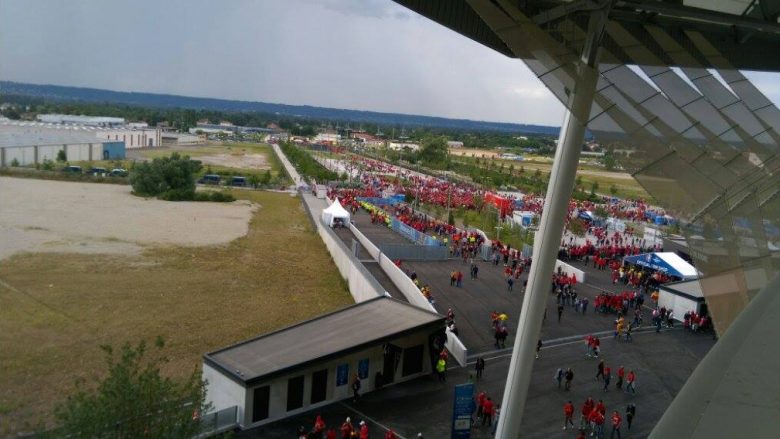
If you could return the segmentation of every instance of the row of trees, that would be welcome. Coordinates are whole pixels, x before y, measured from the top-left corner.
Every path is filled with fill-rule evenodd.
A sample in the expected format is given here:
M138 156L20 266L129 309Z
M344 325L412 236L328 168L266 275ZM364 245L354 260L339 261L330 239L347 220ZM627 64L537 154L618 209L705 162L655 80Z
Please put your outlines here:
M314 179L318 181L331 181L339 179L339 175L335 172L329 170L316 161L307 151L301 149L290 143L281 143L280 147L291 163L302 176Z

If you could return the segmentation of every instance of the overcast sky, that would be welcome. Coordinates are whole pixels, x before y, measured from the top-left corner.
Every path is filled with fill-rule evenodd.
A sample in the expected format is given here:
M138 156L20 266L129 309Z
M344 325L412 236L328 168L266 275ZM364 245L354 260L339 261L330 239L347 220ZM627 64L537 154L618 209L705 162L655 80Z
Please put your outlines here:
M0 0L0 78L5 80L110 89L356 109L496 121L559 125L563 117L563 108L519 60L510 59L387 0L76 0ZM780 102L780 87L776 75L755 74L754 81L775 103Z

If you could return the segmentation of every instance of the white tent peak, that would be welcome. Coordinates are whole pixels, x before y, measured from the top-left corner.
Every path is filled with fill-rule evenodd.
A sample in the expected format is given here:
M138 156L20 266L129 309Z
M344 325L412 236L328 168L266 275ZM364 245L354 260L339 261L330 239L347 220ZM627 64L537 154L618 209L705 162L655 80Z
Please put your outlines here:
M348 211L343 208L337 197L334 202L330 206L323 210L322 215L322 220L325 221L328 226L332 227L335 219L342 219L346 225L350 220L350 215Z

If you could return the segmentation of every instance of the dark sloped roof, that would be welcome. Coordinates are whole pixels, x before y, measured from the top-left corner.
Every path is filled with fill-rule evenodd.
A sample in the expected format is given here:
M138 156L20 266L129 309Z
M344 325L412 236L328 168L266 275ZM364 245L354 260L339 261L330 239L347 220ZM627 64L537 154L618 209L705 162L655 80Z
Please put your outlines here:
M204 355L206 363L221 370L237 382L248 384L306 366L307 364L343 354L428 326L444 326L444 317L388 297L378 297L253 339Z

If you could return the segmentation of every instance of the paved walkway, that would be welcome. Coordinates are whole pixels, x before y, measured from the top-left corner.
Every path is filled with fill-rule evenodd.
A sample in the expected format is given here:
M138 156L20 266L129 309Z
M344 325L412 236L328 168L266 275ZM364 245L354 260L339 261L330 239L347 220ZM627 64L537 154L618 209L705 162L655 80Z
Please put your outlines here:
M575 403L577 418L583 401L589 396L604 400L608 413L617 408L623 417L627 402L636 403L637 415L630 433L623 427L623 437L645 438L694 368L714 343L711 336L687 333L681 329L665 330L658 334L650 328L637 330L633 343L615 340L610 335L615 316L593 313L593 300L600 291L621 291L622 287L612 287L609 271L599 271L576 262L587 273L587 283L576 287L580 296L587 296L591 303L585 315L576 313L572 307L565 308L561 321L557 321L555 298L551 293L547 304L548 316L541 331L545 346L535 365L523 423L524 438L575 438L576 431L563 430L562 406L569 398ZM470 350L471 357L483 355L487 363L484 379L478 382L477 391L485 391L500 403L503 393L516 324L522 303L521 288L525 273L511 294L507 291L502 268L479 261L479 280L469 280L468 269L459 259L440 262L404 262L404 266L417 272L422 282L431 285L438 310L444 314L450 306L455 312L461 338ZM455 366L450 370L447 383L442 384L432 377L425 377L368 394L355 405L350 402L338 403L263 427L238 434L238 438L292 438L299 424L310 428L316 414L322 414L329 426L339 426L347 415L357 424L362 418L368 423L373 437L382 437L388 427L394 428L401 438L413 439L419 430L428 438L446 438L450 436L454 384L466 382L473 371L471 365L465 368ZM602 357L615 373L620 365L637 373L637 395L629 395L616 390L614 377L608 392L602 392L603 383L595 380L597 360L585 358L584 336L602 332ZM506 349L495 351L488 314L494 310L505 312L510 316L508 323L511 334ZM355 217L358 227L369 239L399 243L410 242L383 226L370 224L364 212ZM569 393L557 388L553 376L558 368L572 367L575 374L573 389ZM466 274L462 288L449 287L449 272L458 268ZM488 427L475 427L472 437L478 439L491 437ZM605 437L611 431L605 428Z

